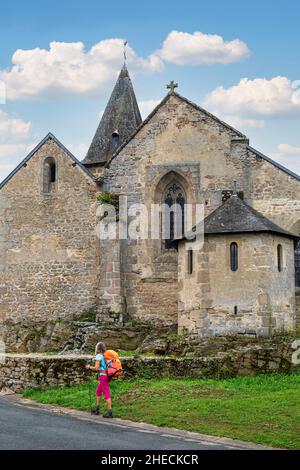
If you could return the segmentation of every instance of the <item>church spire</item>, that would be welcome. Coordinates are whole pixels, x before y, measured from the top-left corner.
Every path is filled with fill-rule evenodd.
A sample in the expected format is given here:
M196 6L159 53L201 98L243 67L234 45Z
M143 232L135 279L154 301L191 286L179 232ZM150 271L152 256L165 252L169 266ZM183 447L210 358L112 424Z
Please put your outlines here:
M107 162L113 154L136 130L142 121L139 109L134 91L125 61L103 115L87 154L82 163L86 165L92 165Z

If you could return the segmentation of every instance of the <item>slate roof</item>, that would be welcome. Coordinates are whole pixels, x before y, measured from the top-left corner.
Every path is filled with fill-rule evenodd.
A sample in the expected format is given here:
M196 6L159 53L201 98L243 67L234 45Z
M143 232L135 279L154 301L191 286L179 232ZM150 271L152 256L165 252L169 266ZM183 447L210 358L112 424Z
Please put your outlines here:
M112 140L112 134L116 131L119 136L119 148L135 132L142 122L141 116L136 98L132 84L126 65L124 64L103 115L85 159L81 162L85 165L91 165L99 163L104 163L111 158L113 153Z
M262 214L254 209L245 202L240 199L237 195L233 195L222 205L204 219L204 234L226 234L249 233L274 233L295 239L299 239L299 236L288 231L278 226ZM197 228L193 230L197 233Z
M26 164L43 145L49 140L53 140L63 151L74 163L76 165L81 168L82 171L90 178L94 181L96 180L93 175L75 156L55 137L52 133L48 133L44 138L20 163L0 184L0 189L2 189L9 180Z

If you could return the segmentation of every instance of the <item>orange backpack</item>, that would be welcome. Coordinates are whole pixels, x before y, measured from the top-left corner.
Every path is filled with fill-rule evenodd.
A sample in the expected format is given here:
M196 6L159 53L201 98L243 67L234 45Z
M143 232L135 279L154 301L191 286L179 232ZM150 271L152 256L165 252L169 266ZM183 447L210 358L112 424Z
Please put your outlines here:
M119 359L118 353L112 350L106 350L104 354L104 358L106 362L107 366L107 374L110 379L114 379L120 377L123 373L121 361Z

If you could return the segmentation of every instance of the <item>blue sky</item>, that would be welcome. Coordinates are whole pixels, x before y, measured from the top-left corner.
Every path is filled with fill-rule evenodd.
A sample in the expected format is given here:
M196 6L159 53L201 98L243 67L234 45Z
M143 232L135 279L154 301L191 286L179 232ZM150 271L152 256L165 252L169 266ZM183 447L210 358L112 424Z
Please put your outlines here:
M172 79L179 83L178 92L215 113L246 134L252 145L300 174L300 136L299 129L300 107L300 76L298 54L300 43L299 25L300 5L295 1L253 1L249 3L232 0L205 2L191 0L183 1L170 0L145 2L128 1L124 2L47 0L26 2L13 0L1 4L0 53L0 79L6 88L6 103L0 105L0 180L4 178L50 130L79 158L83 158L97 126L122 63L122 40L128 40L128 66L144 118L166 93L165 85Z

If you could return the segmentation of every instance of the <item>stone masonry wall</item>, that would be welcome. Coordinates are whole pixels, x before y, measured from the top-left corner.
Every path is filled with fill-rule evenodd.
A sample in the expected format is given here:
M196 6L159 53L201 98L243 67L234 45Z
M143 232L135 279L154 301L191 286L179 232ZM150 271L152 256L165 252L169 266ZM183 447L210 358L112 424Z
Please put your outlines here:
M300 234L300 181L277 168L277 167L253 154L249 150L244 157L247 161L251 169L251 174L250 193L248 197L248 201L254 208L262 213L280 226L297 234Z
M121 247L113 242L103 243L101 248L95 233L96 221L96 194L99 189L93 180L67 156L61 147L50 138L0 191L0 327L5 325L4 332L10 330L11 343L20 342L19 327L28 327L29 340L34 344L34 350L46 350L48 343L51 347L56 336L63 337L63 330L69 331L64 322L70 322L91 310L98 309L99 313L109 310L122 310L131 317L152 322L158 325L176 324L178 312L178 258L175 250L165 251L160 240L124 240ZM128 202L143 203L149 208L153 202L161 202L167 186L175 181L182 186L188 202L204 203L206 216L222 203L222 191L231 189L233 179L237 179L239 191L243 189L245 200L284 228L300 233L300 181L279 169L247 148L248 141L242 135L175 95L170 95L154 116L144 125L136 135L105 168L98 169L103 179L105 190L128 196ZM57 182L50 193L43 193L43 161L49 157L55 157L57 165Z
M201 112L175 96L170 96L168 100L107 167L103 174L105 189L117 194L127 196L129 203L144 203L150 212L151 203L162 203L167 186L175 181L179 183L186 195L187 202L206 202L207 211L214 209L221 203L223 189L231 188L235 165L226 156L230 156L232 136L237 134L231 129L221 125L206 114ZM139 319L146 319L159 323L177 323L178 300L177 279L177 254L175 250L165 251L161 240L129 240L124 248L124 293L128 314Z
M239 190L244 191L244 200L284 228L300 232L300 181L284 172L248 149L248 140L231 128L221 123L176 95L171 95L151 118L109 164L102 174L105 188L114 193L128 196L129 202L144 203L149 209L152 203L162 202L167 185L175 181L181 186L186 195L187 202L196 202L204 204L206 216L222 203L222 192L232 188L233 179L237 180ZM178 298L177 279L177 253L173 251L164 252L162 240L136 240L128 242L124 249L124 299L129 314L140 319L148 319L155 322L176 323Z
M194 251L194 269L192 274L187 274L187 254L184 243L181 244L179 254L179 290L180 294L179 313L179 331L185 331L200 336L251 335L268 337L277 334L289 333L295 330L296 322L293 253L294 247L293 240L270 234L234 234L226 236L218 235L207 235L203 248L198 251ZM233 273L230 268L230 245L234 242L238 243L239 257L239 269ZM277 260L277 247L279 243L283 247L283 271L278 273Z
M277 372L289 372L299 370L299 366L293 365L292 360L294 350L291 343L287 342L276 346L250 346L238 351L234 350L227 353L220 353L214 356L190 359L184 358L180 359L174 358L123 358L122 362L125 372L124 379L137 377L141 378L180 377L192 376L202 378L219 378L234 377L238 375L248 375L265 374ZM92 361L92 356L52 356L30 355L16 355L8 354L4 362L0 360L0 392L9 391L19 393L29 388L37 388L41 389L58 386L69 386L78 384L96 376L85 370L86 363Z
M95 233L96 221L95 215L97 186L92 179L78 166L73 161L53 139L49 138L29 160L0 191L0 324L7 323L20 327L30 324L37 325L37 331L42 323L51 325L58 321L73 320L97 305L99 269L99 244ZM48 194L43 191L43 174L44 160L49 157L55 157L57 180Z

